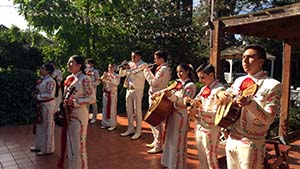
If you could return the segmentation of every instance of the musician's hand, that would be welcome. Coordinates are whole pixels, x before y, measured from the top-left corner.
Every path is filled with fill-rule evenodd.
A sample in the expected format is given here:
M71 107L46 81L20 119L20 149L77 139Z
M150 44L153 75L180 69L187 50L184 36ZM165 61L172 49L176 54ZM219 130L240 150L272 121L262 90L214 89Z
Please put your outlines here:
M155 100L155 98L160 96L162 93L160 92L156 92L151 95L151 100Z
M64 100L64 104L68 106L72 106L73 108L74 104L73 100L69 99L71 100Z
M251 101L250 97L240 96L236 99L236 103L241 107L243 107L250 104L251 102Z
M172 92L170 90L166 90L165 89L164 94L168 97L172 96Z
M100 78L101 80L105 80L107 77L107 72L104 72L102 76Z
M125 69L130 69L130 68L129 64L126 64L122 67Z
M231 97L233 96L225 91L219 91L216 95L218 99L217 102L219 104L220 104L227 101L230 97Z
M144 63L146 64L143 64L139 67L143 70L144 70L148 68L148 64Z

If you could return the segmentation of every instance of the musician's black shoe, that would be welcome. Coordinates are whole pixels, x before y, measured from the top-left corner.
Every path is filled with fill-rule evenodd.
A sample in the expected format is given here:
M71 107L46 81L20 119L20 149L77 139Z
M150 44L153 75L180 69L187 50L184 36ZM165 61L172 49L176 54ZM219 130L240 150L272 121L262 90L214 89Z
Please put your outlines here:
M37 147L32 146L31 148L30 146L30 151L33 152L40 152L40 149L35 148Z

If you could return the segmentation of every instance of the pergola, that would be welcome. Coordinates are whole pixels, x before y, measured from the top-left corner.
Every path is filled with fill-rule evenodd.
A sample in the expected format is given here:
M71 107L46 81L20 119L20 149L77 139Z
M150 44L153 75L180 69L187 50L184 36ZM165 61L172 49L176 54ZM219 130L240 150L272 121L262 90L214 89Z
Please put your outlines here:
M291 54L292 48L298 45L300 41L300 2L295 4L289 5L265 10L258 12L222 18L213 21L213 36L210 54L210 61L216 68L217 77L219 78L222 76L220 60L220 46L223 34L225 33L246 35L247 36L253 36L261 38L268 38L283 41L284 46L283 53L282 80L283 89L282 92L282 102L280 117L279 136L282 138L286 138L288 129L288 123L287 123L289 108L290 85L291 69Z

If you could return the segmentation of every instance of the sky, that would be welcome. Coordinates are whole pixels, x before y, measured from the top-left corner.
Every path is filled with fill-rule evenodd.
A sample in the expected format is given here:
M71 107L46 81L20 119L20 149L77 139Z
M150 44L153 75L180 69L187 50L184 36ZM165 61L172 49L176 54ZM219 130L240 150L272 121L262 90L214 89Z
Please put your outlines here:
M5 25L5 26L10 28L13 25L15 25L21 29L24 30L27 28L27 23L24 17L19 15L16 7L14 7L13 2L13 0L0 0L0 25ZM199 3L199 0L193 0L194 7L195 6Z
M5 26L10 28L13 25L15 25L21 29L24 30L27 28L27 23L24 18L24 17L19 15L17 10L18 9L13 6L13 0L0 0L0 24L5 25Z

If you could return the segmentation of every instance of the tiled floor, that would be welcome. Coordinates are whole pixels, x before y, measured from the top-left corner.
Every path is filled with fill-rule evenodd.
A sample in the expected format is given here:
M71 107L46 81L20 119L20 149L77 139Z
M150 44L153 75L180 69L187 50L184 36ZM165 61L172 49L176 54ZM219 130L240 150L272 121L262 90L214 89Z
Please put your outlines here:
M148 124L143 123L143 134L141 138L133 141L128 137L120 137L119 134L126 130L127 120L123 117L118 117L119 127L113 131L108 131L104 129L101 129L99 124L90 125L88 129L88 140L87 144L88 150L88 163L89 169L163 169L160 163L161 154L151 155L147 154L145 144L152 142L152 135ZM59 144L60 128L56 128L55 135L56 133L56 142L57 144L55 154L44 156L36 156L35 153L29 151L29 147L34 143L35 136L31 134L31 126L12 126L10 127L0 127L0 168L9 169L55 169L56 163L59 157L60 144ZM188 134L188 169L198 169L197 152L195 148L194 134L191 129ZM289 154L290 156L290 168L300 168L300 141L298 141L293 143L293 147ZM219 151L222 154L224 150L221 145Z

